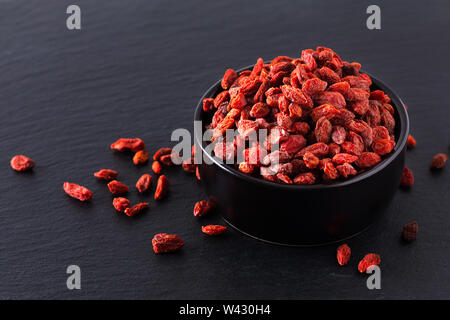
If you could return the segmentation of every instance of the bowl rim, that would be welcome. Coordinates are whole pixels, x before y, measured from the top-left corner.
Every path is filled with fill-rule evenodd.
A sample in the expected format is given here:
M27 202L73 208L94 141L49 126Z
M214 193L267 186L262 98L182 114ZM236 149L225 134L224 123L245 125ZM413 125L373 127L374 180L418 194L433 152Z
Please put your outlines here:
M205 141L202 141L198 135L194 135L195 145L200 146L203 155L206 155L210 161L224 171L238 178L254 183L260 184L269 187L290 190L334 189L354 184L371 177L384 169L400 155L405 148L409 131L409 119L407 110L403 102L396 92L391 89L387 84L363 70L359 71L368 75L376 86L387 94L391 99L391 104L397 112L401 127L400 133L393 153L376 165L365 172L359 174L350 179L326 184L301 185L295 184L282 184L266 180L245 174L234 168L225 164L218 162L215 157L205 152L204 145ZM216 91L221 84L221 79L219 79L204 93L200 100L194 113L194 121L201 121L201 116L203 112L203 99L211 97L212 93ZM250 65L236 70L237 73L252 69L254 65ZM202 134L204 127L202 124Z

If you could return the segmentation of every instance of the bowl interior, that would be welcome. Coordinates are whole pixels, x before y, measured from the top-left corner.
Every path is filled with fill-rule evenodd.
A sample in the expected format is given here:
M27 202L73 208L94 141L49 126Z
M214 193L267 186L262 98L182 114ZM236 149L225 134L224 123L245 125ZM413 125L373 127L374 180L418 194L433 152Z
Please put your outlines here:
M195 136L196 144L201 147L203 154L211 161L222 169L233 175L252 182L260 183L279 188L297 188L302 189L329 188L333 188L355 183L372 175L386 167L394 159L399 155L404 148L406 144L409 131L409 120L406 108L399 96L388 86L383 82L370 74L361 70L361 73L366 73L372 80L371 91L379 89L385 92L391 99L391 104L395 110L394 117L396 124L394 133L396 144L393 150L389 155L384 157L382 161L367 171L348 179L327 184L301 185L290 185L277 183L269 181L249 175L247 175L234 168L233 165L220 163L214 156L207 153L204 148L210 143L207 141L201 141L201 136ZM214 85L207 90L200 100L195 112L194 121L202 121L202 135L205 129L203 125L211 123L212 118L212 113L207 113L203 111L202 102L204 98L214 97L223 90L219 79ZM253 65L236 70L237 73L246 70L251 70Z

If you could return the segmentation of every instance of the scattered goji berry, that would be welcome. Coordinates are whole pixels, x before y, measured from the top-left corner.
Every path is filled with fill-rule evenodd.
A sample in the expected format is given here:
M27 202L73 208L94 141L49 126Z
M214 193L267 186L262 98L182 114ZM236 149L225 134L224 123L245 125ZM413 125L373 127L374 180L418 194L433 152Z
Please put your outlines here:
M128 192L128 186L116 180L109 182L108 185L107 185L111 193L114 195L124 194L124 193Z
M129 208L130 204L130 201L127 199L123 197L118 197L113 199L113 204L114 208L118 211L123 212L125 211L125 209Z
M227 229L227 227L219 225L208 225L206 226L202 226L202 232L208 235L219 235L224 233Z
M182 167L184 171L192 173L195 172L196 166L194 163L194 158L192 157L187 159L182 162Z
M400 185L406 187L412 186L414 183L414 176L412 170L406 167L404 167L401 178Z
M416 146L417 143L415 139L412 135L408 135L407 142L407 146L408 148L412 148Z
M444 167L446 163L448 158L446 154L442 153L439 153L434 156L431 162L430 167L433 169L440 169Z
M337 248L337 260L339 265L342 266L346 265L350 259L351 255L351 251L350 247L347 244L343 244Z
M197 202L196 201L193 212L194 216L199 217L206 215L212 208L212 207L208 201L206 200L202 200Z
M94 176L100 179L106 180L108 181L116 179L117 175L118 177L118 172L115 171L110 169L102 169L94 173Z
M160 161L154 161L152 164L152 169L155 174L160 174L162 170L162 167L160 163L158 162Z
M139 203L133 206L134 207L129 207L125 209L124 213L128 216L133 216L139 213L147 208L148 208L148 203Z
M136 166L137 165L143 164L147 162L149 157L148 152L145 150L141 150L137 152L136 152L133 158L133 162Z
M93 193L88 189L87 188L74 183L66 182L64 182L63 187L64 191L70 196L84 202L85 201L92 199L93 195Z
M410 242L416 239L416 238L418 231L418 224L416 221L412 221L404 226L402 232L402 236L404 240Z
M184 242L178 235L174 234L172 235L164 233L159 233L154 236L152 240L152 244L155 254L157 254L176 251L177 250L181 248L184 244Z
M157 185L154 197L155 200L159 200L163 198L167 192L169 187L169 181L165 175L162 175L158 177Z
M159 149L158 149L154 155L153 156L153 160L157 161L160 160L161 156L167 155L172 153L172 148L164 147Z
M16 155L11 159L10 164L12 168L16 171L21 172L26 171L31 169L35 166L35 162L31 159L23 155Z
M129 150L135 152L136 152L145 148L145 145L143 141L139 138L134 138L130 139L124 138L122 138L111 144L111 149L117 150L118 151L122 151Z
M380 264L381 260L380 256L378 254L370 253L366 255L365 256L360 262L359 261L358 268L359 272L362 273L366 272L369 267L372 266L377 266Z
M146 192L149 188L151 183L152 176L148 174L143 174L138 180L136 184L136 187L140 193Z

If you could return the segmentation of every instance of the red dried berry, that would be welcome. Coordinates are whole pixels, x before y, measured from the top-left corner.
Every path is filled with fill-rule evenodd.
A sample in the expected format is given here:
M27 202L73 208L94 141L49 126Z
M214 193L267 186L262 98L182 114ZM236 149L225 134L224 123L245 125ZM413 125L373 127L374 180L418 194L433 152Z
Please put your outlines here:
M363 152L355 162L356 165L361 168L369 168L379 163L381 160L380 156L378 154L371 152Z
M115 171L110 169L102 169L94 173L94 176L100 179L106 180L108 181L113 180L118 176L118 172Z
M108 185L107 185L111 193L114 195L124 194L124 193L128 192L128 186L116 180L109 182Z
M338 153L340 154L336 154L332 159L333 162L337 164L351 163L357 160L358 158L357 156L345 153Z
M10 164L12 168L16 171L21 172L26 171L31 169L35 166L35 162L31 159L23 155L16 155L11 159Z
M313 169L317 167L319 164L319 158L314 155L314 154L310 152L306 152L303 157L303 160L305 164L309 169Z
M111 144L111 149L113 149L119 151L124 151L129 150L135 152L136 152L145 148L145 145L143 141L139 138L134 138L130 139L126 138L122 138Z
M124 212L125 210L125 209L129 208L130 204L130 201L127 199L123 197L118 197L113 199L113 205L116 210L120 212Z
M410 242L416 239L416 238L418 231L418 224L416 221L412 221L404 226L402 232L402 236L404 240Z
M167 192L169 187L169 181L165 175L162 175L158 177L157 185L154 197L155 200L159 200L163 198Z
M196 201L193 212L194 216L199 217L206 215L212 208L212 207L208 201L206 200L202 200L197 202Z
M416 146L417 143L415 139L412 135L408 135L407 142L407 146L408 148L412 148Z
M139 213L147 208L148 208L148 203L138 203L132 207L126 208L124 212L127 216L133 216Z
M369 253L360 261L358 265L358 269L360 273L365 273L370 266L377 266L380 264L381 260L380 256L378 254L370 253Z
M395 145L395 141L393 141L389 139L380 139L373 142L372 146L372 150L376 153L381 156L389 153L392 151Z
M172 235L164 233L158 233L160 234L156 234L152 240L152 244L155 254L157 254L171 252L175 251L179 249L184 245L184 241L177 235Z
M222 88L225 89L229 89L234 82L237 78L238 77L236 73L233 69L227 69L222 79L221 84Z
M159 149L158 149L154 155L153 156L153 160L158 161L161 157L162 156L167 155L172 153L172 148L164 147Z
M351 251L350 247L347 244L343 244L337 248L337 260L339 265L342 266L346 265L350 259L351 255Z
M162 167L160 163L158 162L160 161L154 161L152 164L152 169L155 174L160 174L162 170Z
M196 165L194 163L194 158L192 157L187 159L182 162L182 166L183 170L187 172L194 173L196 168Z
M88 189L87 188L74 183L64 182L63 187L64 191L70 196L74 198L84 202L85 201L92 199L93 195L93 193Z
M296 184L304 185L315 184L316 180L315 176L311 172L307 172L305 173L301 173L295 177L293 182Z
M413 185L414 183L414 176L412 170L406 167L404 167L401 178L400 185L405 187L409 187Z
M430 167L433 169L440 169L444 167L446 163L448 158L446 154L442 153L439 153L434 156L431 162Z
M203 111L208 112L212 111L213 110L215 106L214 105L214 101L216 101L212 98L206 98L204 99L203 100Z
M143 174L138 180L136 184L136 187L140 193L146 192L149 188L151 183L151 179L152 179L151 175L147 174Z
M227 227L219 225L208 225L206 226L202 226L202 232L208 235L219 235L224 233L227 229Z
M136 152L134 156L133 157L133 162L136 166L137 165L143 164L147 162L149 157L148 152L145 150L141 150L137 152Z

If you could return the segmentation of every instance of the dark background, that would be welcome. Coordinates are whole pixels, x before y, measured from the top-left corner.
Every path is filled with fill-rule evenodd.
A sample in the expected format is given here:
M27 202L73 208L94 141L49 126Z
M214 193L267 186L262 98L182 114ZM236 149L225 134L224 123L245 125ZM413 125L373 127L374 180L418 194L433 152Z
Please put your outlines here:
M449 248L450 232L448 168L436 173L429 172L428 165L434 153L448 152L449 120L450 45L448 39L450 8L448 1L376 1L382 11L382 30L366 29L368 1L180 1L115 0L76 1L82 12L82 31L69 31L66 27L66 9L73 1L4 1L0 2L0 198L0 298L49 298L254 299L357 299L450 298ZM322 45L335 49L344 60L361 62L364 69L388 83L409 106L412 132L419 144L407 156L407 165L415 172L416 184L409 190L399 190L384 218L363 234L348 241L353 251L350 266L338 267L335 256L336 245L311 248L280 247L257 241L230 229L224 237L208 238L200 232L200 225L223 222L216 215L200 220L191 215L194 203L205 197L198 182L179 168L164 169L171 182L170 194L165 201L155 203L151 194L139 197L134 190L129 194L130 201L149 200L151 208L143 215L132 219L115 213L105 183L94 180L92 172L104 167L119 170L120 180L132 186L142 173L150 171L150 165L138 168L131 163L129 155L111 152L108 145L119 137L142 137L152 153L161 146L171 145L170 134L176 128L191 128L194 108L205 90L229 67L237 68L251 64L260 56L268 60L277 55L299 56L301 49L312 48ZM382 290L366 289L366 277L355 270L358 262L366 252L378 252L382 258ZM186 246L176 254L155 256L150 241L158 232L177 233L185 240ZM64 181L76 182L92 189L95 197L90 203L81 203L66 196L61 188ZM9 159L16 154L26 154L38 163L33 173L19 174L9 168ZM66 289L66 267L72 264L80 265L82 272L82 290ZM417 241L406 246L400 239L402 225L417 219L420 229Z

